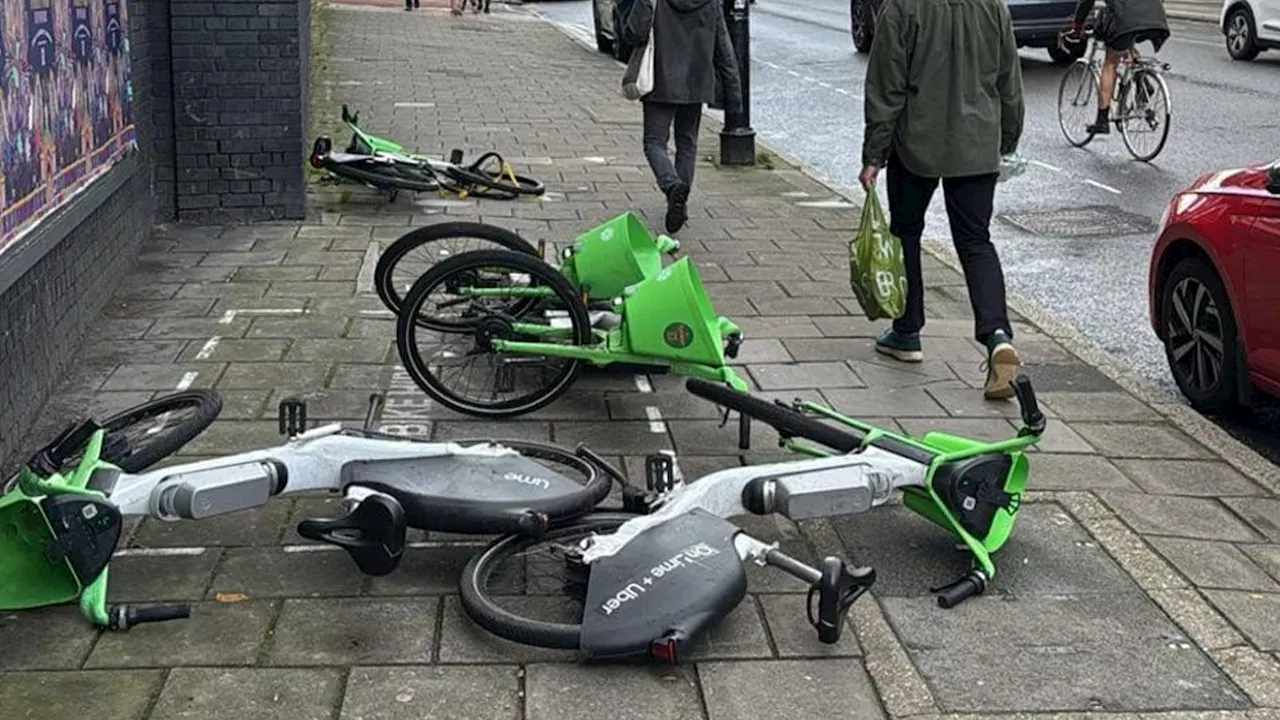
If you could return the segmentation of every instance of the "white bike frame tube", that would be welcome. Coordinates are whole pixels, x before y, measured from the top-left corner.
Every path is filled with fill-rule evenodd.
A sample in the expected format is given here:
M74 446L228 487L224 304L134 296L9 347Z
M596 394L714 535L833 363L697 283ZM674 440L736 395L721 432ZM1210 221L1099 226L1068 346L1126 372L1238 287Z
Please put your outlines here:
M287 472L287 483L282 494L314 490L339 490L342 468L350 462L450 456L483 456L488 457L518 455L516 450L498 445L485 443L465 447L451 442L426 442L337 434L343 427L338 423L313 429L292 438L282 445L228 456L167 467L135 475L124 474L118 480L109 498L124 515L147 515L158 518L157 500L164 489L185 483L197 490L201 484L212 484L249 471L268 463L280 463Z
M587 563L616 554L637 535L674 517L698 510L726 519L753 513L743 503L743 490L757 480L770 481L771 496L789 498L804 506L803 517L827 516L861 512L886 502L897 488L923 485L927 466L875 447L868 447L857 453L827 457L732 468L715 472L674 490L655 512L626 521L612 534L596 536L582 556ZM800 513L785 513L789 518Z

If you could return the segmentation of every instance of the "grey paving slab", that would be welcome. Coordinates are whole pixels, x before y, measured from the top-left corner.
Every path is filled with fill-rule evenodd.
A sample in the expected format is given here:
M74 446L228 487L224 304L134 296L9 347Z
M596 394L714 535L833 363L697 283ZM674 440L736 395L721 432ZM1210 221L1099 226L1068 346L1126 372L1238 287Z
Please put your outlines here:
M1198 587L1237 590L1280 592L1280 586L1242 552L1230 543L1167 537L1152 537L1147 541Z
M275 543L290 509L290 503L286 500L273 500L261 507L194 521L167 522L150 518L143 521L140 528L133 538L131 545L142 547L195 547L237 545L270 545Z
M336 669L206 668L175 668L169 674L148 720L192 720L198 718L234 717L267 720L330 720L336 704L341 698L342 673Z
M673 449L669 433L653 431L648 422L630 421L615 421L607 423L554 422L554 439L556 443L571 447L583 442L597 452L624 455L655 453L665 449Z
M1273 543L1280 543L1280 499L1270 498L1226 498L1223 502L1255 529Z
M190 618L162 623L143 624L132 628L126 633L105 633L98 640L85 664L86 668L105 668L201 666L246 666L255 664L272 619L278 611L277 604L272 601L250 599L238 602L209 602L192 604Z
M1240 629L1254 646L1263 651L1280 651L1280 624L1275 621L1280 615L1280 593L1221 590L1205 590L1204 593L1214 605L1218 607L1236 627Z
M931 598L884 598L883 605L890 622L907 642L908 653L929 683L940 706L946 712L1114 712L1231 709L1244 709L1251 706L1244 694L1140 592L1040 596L1031 601L1003 602L979 598L943 612Z
M868 388L893 388L918 387L941 381L956 381L961 378L947 363L926 360L918 364L896 363L890 364L876 357L864 360L849 360L848 364L864 382Z
M994 555L998 573L987 595L1026 598L1030 596L1128 592L1137 591L1137 586L1084 529L1053 504L1024 504L1008 542ZM834 519L832 523L853 561L877 569L877 579L873 589L878 597L932 596L928 589L951 582L970 568L969 553L959 550L954 539L948 533L901 504L862 514Z
M1242 544L1237 546L1260 567L1264 570L1273 578L1280 582L1280 545L1270 544Z
M738 422L736 417L722 427L720 420L673 420L666 423L674 440L674 446L677 453L736 454L742 451L738 448L739 436ZM773 448L778 444L778 432L764 422L752 422L750 428L750 444L753 449Z
M621 392L608 393L605 398L609 411L609 417L614 420L648 420L651 413L650 408L656 408L664 420L717 420L722 412L715 404L684 391L670 392L665 391L653 393Z
M0 655L0 671L41 670L75 670L83 661L95 641L96 631L80 614L74 604L23 611L7 611L0 614L0 647L6 648ZM0 698L5 692L0 688Z
M1264 490L1226 463L1213 461L1147 460L1117 459L1114 464L1147 493L1215 497L1263 495Z
M734 366L752 365L767 363L789 363L800 358L794 357L779 339L773 338L755 338L744 341L735 358L730 359L730 364Z
M243 336L250 324L250 319L242 317L233 318L231 322L223 322L223 318L200 317L198 318L162 318L154 320L147 331L147 338L171 339L188 339L205 341L214 336L225 338L238 338Z
M1131 491L1138 491L1138 487L1108 460L1099 456L1080 454L1061 454L1042 452L1029 457L1030 474L1027 487L1032 490L1062 490L1111 489Z
M525 680L525 719L530 720L558 720L569 717L591 720L686 720L704 717L698 690L698 676L692 667L596 666L538 663L527 666Z
M873 341L868 338L820 338L807 337L798 339L785 339L781 342L796 362L842 361L867 358L873 351Z
M210 456L217 456L278 446L286 440L279 433L278 421L275 416L276 407L272 407L267 415L270 419L245 421L225 419L218 419L199 435L180 449L177 455ZM277 403L284 396L283 392L277 399Z
M210 339L190 340L181 354L180 361L187 362L228 363L233 362L272 362L281 360L289 348L289 341L281 339L226 339L215 342Z
M462 570L470 558L482 550L484 546L473 544L443 547L407 548L398 568L389 575L369 578L367 590L369 595L406 596L439 595L456 593ZM517 593L521 591L521 578L515 577L503 591ZM496 584L491 582L490 588L497 588Z
M518 720L521 716L519 668L512 666L473 667L443 667L419 666L415 667L358 667L352 669L347 682L340 720Z
M163 674L158 670L129 670L125 671L84 671L75 673L41 672L7 674L0 686L0 707L4 707L6 720L44 720L48 718L100 717L107 718L135 718L143 715Z
M253 597L297 597L350 596L359 594L363 584L363 577L348 554L337 547L326 545L314 545L305 547L284 548L276 547L240 547L227 549L207 592L211 599L220 593L240 593Z
M1207 450L1181 432L1165 425L1148 425L1132 423L1081 423L1073 423L1073 428L1100 453L1108 457L1164 459L1206 459L1211 457Z
M975 439L992 441L1004 439L1013 436L1017 430L1006 420L999 418L938 418L896 417L897 422L912 436L921 436L934 431L952 434Z
M710 720L754 720L764 718L838 718L861 719L886 717L869 677L861 663L855 659L829 659L825 660L783 660L768 662L701 663L698 667Z
M1175 536L1197 539L1247 542L1261 540L1260 536L1231 514L1222 504L1212 499L1153 495L1115 491L1103 491L1098 494L1120 517L1140 534Z
M286 666L396 664L425 664L431 662L439 605L437 597L388 599L286 599L273 632L273 640L266 654L267 664Z
M820 641L814 627L809 623L807 609L808 593L762 594L755 595L764 613L770 637L775 645L778 656L785 658L810 658L855 657L862 654L856 635L851 624L847 625L838 642L834 644L827 644Z
M867 385L843 362L813 362L811 363L765 364L749 366L749 371L762 390L804 389L811 388L849 388L864 387Z
M833 409L851 417L859 419L871 416L917 417L938 418L947 417L947 412L924 387L889 388L869 387L861 389L823 389L822 394Z
M101 386L102 391L173 391L181 382L189 387L203 389L212 387L226 366L220 364L198 363L178 364L132 364L118 367ZM184 382L189 375L194 379L189 383Z
M359 339L300 339L293 342L285 358L288 362L322 363L335 362L360 363L382 363L395 356L394 345L394 334L383 337L381 342L371 338Z
M464 421L442 421L434 423L434 440L450 440L496 438L504 438L545 442L551 440L551 424L546 422L537 422L521 420L515 420L508 422Z
M576 654L572 651L544 649L512 642L495 636L476 625L464 612L456 594L443 597L443 617L439 633L439 662L449 664L525 663L551 661L568 662L575 660ZM575 620L572 611L562 598L531 596L511 596L495 600L502 607L514 612L553 622L571 622Z
M1161 416L1149 407L1126 393L1118 392L1038 392L1037 397L1043 408L1053 411L1057 416L1069 421L1152 422L1160 422Z
M202 599L221 555L218 548L200 548L191 554L173 555L115 555L110 566L108 597L109 602L194 601Z
M226 390L218 393L222 403L222 409L218 415L218 420L259 420L265 417L273 417L276 410L277 404L272 402L273 391L269 389L251 389L249 390ZM155 393L156 397L168 394L167 392Z
M238 362L227 365L218 382L217 389L240 389L272 388L282 392L303 392L324 386L324 381L330 370L330 365L323 363Z

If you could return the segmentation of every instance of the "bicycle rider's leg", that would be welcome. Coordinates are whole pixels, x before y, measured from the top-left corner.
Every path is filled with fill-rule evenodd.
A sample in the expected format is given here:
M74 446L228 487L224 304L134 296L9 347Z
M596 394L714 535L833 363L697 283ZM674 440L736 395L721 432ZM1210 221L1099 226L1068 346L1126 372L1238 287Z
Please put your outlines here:
M1110 106L1116 80L1118 63L1134 45L1134 33L1124 33L1109 40L1106 45L1106 54L1101 71L1098 87L1098 113L1095 123L1089 127L1088 131L1094 134L1108 134L1110 130Z

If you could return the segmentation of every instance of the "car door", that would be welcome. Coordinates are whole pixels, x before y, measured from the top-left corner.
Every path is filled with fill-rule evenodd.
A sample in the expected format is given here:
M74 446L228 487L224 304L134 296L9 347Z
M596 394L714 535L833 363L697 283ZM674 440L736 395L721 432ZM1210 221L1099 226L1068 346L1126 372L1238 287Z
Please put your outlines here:
M1280 42L1280 0L1255 0L1255 6L1257 10L1256 27L1259 39L1275 42Z
M1246 340L1250 343L1249 364L1253 371L1261 374L1272 383L1280 384L1280 314L1277 310L1280 306L1280 193L1263 190L1252 199L1251 212L1254 216L1247 240L1246 251L1245 293L1247 309L1246 316L1243 320Z

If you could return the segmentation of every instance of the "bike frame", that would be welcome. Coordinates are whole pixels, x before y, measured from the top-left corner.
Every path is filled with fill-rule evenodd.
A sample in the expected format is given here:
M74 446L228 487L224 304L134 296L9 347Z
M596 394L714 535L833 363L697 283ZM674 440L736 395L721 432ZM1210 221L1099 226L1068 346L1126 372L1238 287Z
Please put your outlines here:
M1112 92L1112 107L1119 109L1120 113L1111 115L1111 121L1118 126L1124 121L1141 117L1133 114L1134 108L1130 107L1129 97L1126 91L1132 82L1138 67L1158 75L1161 71L1169 69L1169 64L1156 59L1144 57L1136 47L1124 51L1117 65L1117 76ZM1090 69L1094 76L1095 83L1100 86L1102 61L1097 57L1101 47L1105 59L1105 44L1090 31L1089 36L1090 48L1086 56L1077 62L1084 62ZM1172 112L1172 98L1165 92L1170 112ZM1096 102L1096 92L1090 100Z

